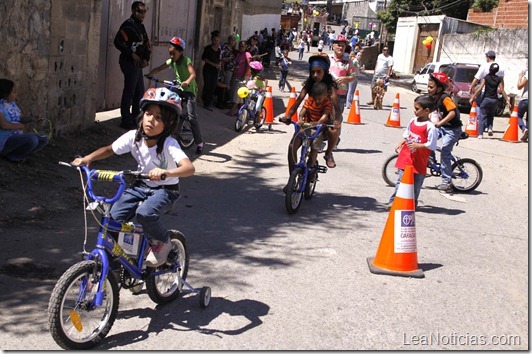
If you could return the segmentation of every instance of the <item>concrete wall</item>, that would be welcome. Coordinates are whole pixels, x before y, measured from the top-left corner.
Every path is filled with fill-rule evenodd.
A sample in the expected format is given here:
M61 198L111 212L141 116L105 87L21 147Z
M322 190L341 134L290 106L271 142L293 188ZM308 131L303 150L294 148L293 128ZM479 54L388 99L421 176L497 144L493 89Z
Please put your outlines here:
M442 52L449 61L481 64L486 62L485 53L489 50L493 50L497 55L496 60L505 70L505 89L507 93L518 94L517 85L518 73L528 66L528 29L500 29L481 34L469 33L471 34L449 34L445 35L442 48Z
M3 44L3 49L0 53L0 76L14 80L18 88L18 103L24 115L49 118L56 133L78 129L94 121L95 105L93 95L97 72L98 50L101 0L80 0L75 2L66 0L3 0L0 6L0 40Z

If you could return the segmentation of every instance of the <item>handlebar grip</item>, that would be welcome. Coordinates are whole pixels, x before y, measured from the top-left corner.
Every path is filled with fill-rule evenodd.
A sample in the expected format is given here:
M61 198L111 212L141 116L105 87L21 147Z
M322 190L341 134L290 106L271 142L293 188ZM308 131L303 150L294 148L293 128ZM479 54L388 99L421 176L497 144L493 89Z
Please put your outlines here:
M281 117L280 116L279 121L286 124L290 124L291 123L291 119L290 119L286 117Z
M149 174L139 174L138 177L139 179L143 179L150 180ZM163 181L165 180L167 176L166 174L162 174L160 177L160 180Z
M160 177L160 178L162 181L166 180L167 176L166 174L162 174Z

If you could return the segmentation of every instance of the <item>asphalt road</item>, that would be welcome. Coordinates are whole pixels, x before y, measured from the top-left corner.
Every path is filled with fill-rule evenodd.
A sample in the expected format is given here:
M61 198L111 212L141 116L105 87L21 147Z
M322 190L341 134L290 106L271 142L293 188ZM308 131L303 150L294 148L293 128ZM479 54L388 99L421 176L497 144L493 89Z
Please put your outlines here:
M182 180L183 196L174 215L165 215L164 221L184 232L189 242L191 258L188 280L195 287L207 285L212 288L212 303L206 310L199 308L197 296L187 294L167 306L156 306L144 292L136 296L123 289L117 321L99 349L148 350L341 350L528 349L528 144L499 141L509 118L496 118L493 139L468 139L455 148L456 155L476 159L483 168L484 178L478 189L470 194L444 195L432 188L441 181L435 177L427 178L420 196L420 207L416 213L418 261L425 274L424 280L378 275L369 272L365 258L375 255L388 215L385 205L392 191L381 178L381 166L401 137L402 129L384 127L396 93L400 93L401 121L403 127L412 115L414 93L396 85L391 86L384 100L384 110L377 111L363 104L369 100L369 72L359 82L362 125L343 125L341 142L335 154L338 167L320 175L314 198L304 202L297 214L287 215L282 188L287 181L286 148L293 128L278 123L257 133L252 129L237 133L233 130L233 120L217 110L211 113L200 108L201 122L207 144L203 156L191 156L196 167L196 175ZM50 249L35 249L29 255L42 270L55 269L49 277L16 277L0 274L1 348L5 350L58 350L47 330L47 303L55 281L61 272L76 261L82 244L80 232L72 233L52 224L40 231L40 238L47 240ZM276 71L268 74L274 90L275 117L283 113L289 94L277 92ZM288 80L299 90L301 80L306 74L306 64L295 61ZM82 226L82 211L74 206L66 217ZM18 258L17 250L32 245L29 241L11 249L2 263ZM36 232L22 229L9 232Z

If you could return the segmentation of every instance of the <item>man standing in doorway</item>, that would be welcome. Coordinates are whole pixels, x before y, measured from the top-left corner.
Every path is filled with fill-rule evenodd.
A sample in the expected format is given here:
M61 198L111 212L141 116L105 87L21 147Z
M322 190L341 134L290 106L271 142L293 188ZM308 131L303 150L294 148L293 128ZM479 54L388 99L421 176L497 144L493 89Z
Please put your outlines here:
M151 45L146 31L143 22L147 10L145 4L140 1L134 1L131 6L132 16L121 25L119 30L115 37L114 42L115 47L120 51L119 62L121 70L124 75L124 86L122 95L120 108L121 114L121 122L120 127L130 130L137 127L135 120L140 112L139 103L144 93L143 68L147 66L149 62L151 53Z
M392 75L392 68L394 63L393 61L393 57L389 54L389 50L388 46L384 46L381 53L377 58L374 74L372 80L371 86L372 94L372 100L366 104L370 105L374 105L375 95L373 92L373 89L376 83L377 79L383 79L386 83ZM384 88L387 89L387 84Z

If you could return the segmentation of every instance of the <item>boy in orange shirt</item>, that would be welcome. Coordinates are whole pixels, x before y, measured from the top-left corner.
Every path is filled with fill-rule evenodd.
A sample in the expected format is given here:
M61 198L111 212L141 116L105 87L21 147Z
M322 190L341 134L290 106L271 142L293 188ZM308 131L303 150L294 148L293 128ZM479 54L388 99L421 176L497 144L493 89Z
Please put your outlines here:
M332 113L332 105L330 100L328 97L328 92L327 85L322 82L316 82L312 88L312 94L307 98L301 111L300 111L298 124L309 123L313 125L326 124L330 124L330 117ZM322 130L320 134L316 137L312 143L312 147L310 157L311 164L313 167L316 163L317 155L322 145L324 138L324 132L327 130ZM297 146L299 147L301 144L300 140Z

